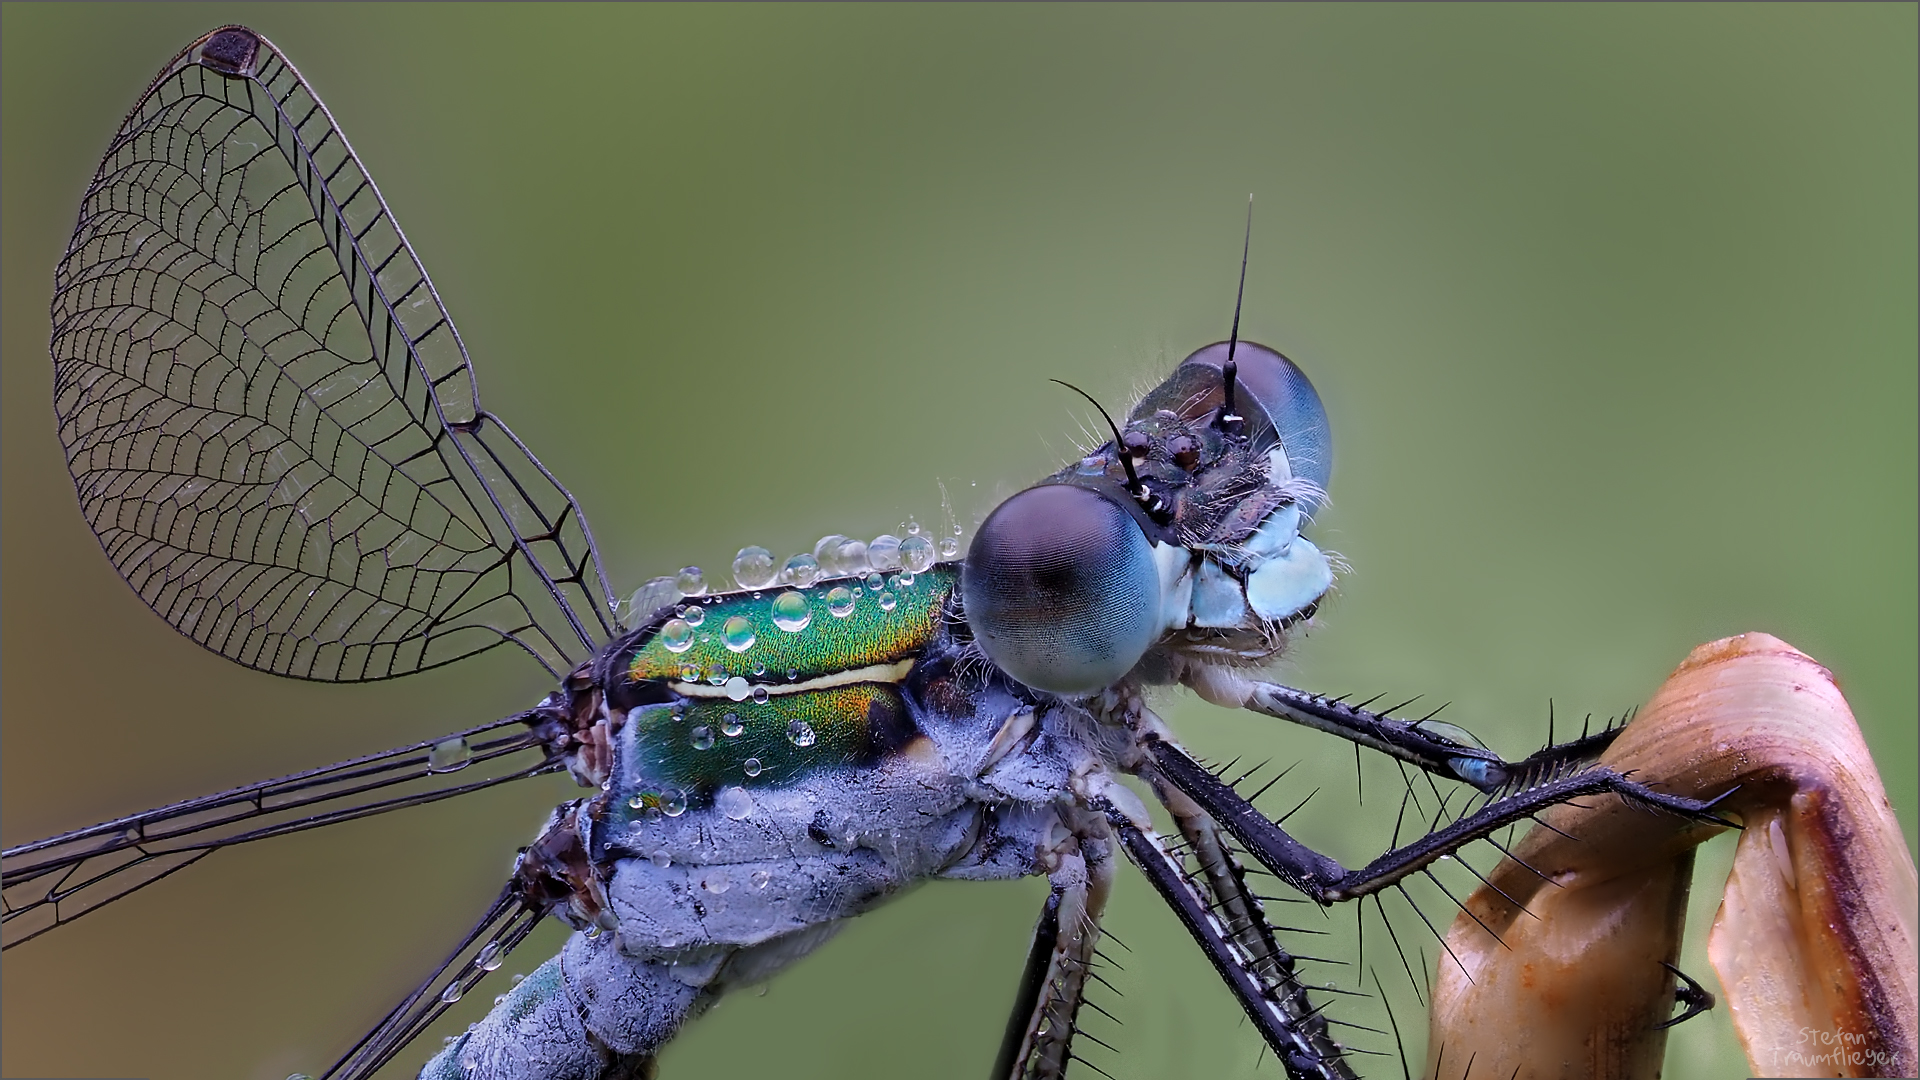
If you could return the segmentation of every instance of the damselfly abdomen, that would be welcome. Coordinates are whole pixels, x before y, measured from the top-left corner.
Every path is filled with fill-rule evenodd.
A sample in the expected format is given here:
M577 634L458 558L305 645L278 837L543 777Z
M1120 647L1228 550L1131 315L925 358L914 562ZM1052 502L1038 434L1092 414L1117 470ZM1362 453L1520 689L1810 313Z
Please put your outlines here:
M929 463L923 456L932 448L931 454L942 454L948 446L967 446L973 442L993 442L993 436L976 428L978 420L969 418L996 410L980 406L979 409L964 409L952 419L941 419L938 429L930 431L924 420L889 429L873 429L877 423L894 423L887 413L906 413L906 415L914 415L914 417L924 417L927 405L914 399L911 386L900 386L893 379L902 373L902 361L895 359L891 363L880 363L876 361L876 366L885 369L885 382L878 384L875 389L845 377L831 377L826 370L811 361L796 364L799 369L821 374L815 376L830 386L843 386L845 390L835 390L835 392L820 392L819 403L838 405L848 410L842 418L841 413L826 413L826 422L819 427L835 427L835 425L845 425L845 427L852 427L852 429L862 430L862 437L851 440L837 453L829 443L813 472L804 467L806 461L815 461L803 454L793 454L790 449L797 435L762 444L775 449L762 451L760 462L774 479L767 480L766 490L755 490L753 480L733 480L733 477L752 477L748 471L705 477L699 475L699 463L689 463L684 469L673 474L670 477L660 477L660 486L651 486L647 470L630 462L610 470L606 486L600 490L612 493L604 498L598 492L587 498L601 531L618 536L623 545L631 537L648 544L658 544L649 530L653 521L670 521L670 527L683 532L699 527L701 530L712 530L712 532L699 532L697 536L710 536L707 548L697 548L695 555L703 550L718 550L720 544L730 544L727 550L751 539L773 547L798 549L820 532L828 532L828 530L854 530L860 523L849 523L841 505L833 505L833 500L823 500L820 490L823 478L839 477L844 469L858 469L866 459L885 459L885 461L898 461L902 463L902 475L918 473L918 475L954 475L956 469L949 467L945 463ZM637 436L636 430L658 430L663 433L658 446L664 446L664 448L672 448L676 440L699 449L699 455L719 454L724 449L703 447L703 440L701 440L701 423L706 413L689 413L687 405L693 405L695 408L721 401L724 396L733 396L733 398L751 398L753 394L741 394L738 386L729 380L716 380L710 387L680 375L678 382L668 373L675 392L660 402L660 411L650 417L660 423L642 423L635 418L632 409L645 409L645 407L653 407L651 404L639 404L639 394L634 394L636 402L629 410L625 405L612 409L612 417L605 415L608 412L605 392L599 392L601 384L594 383L591 394L572 394L574 402L593 402L593 409L583 409L576 418L572 409L557 408L555 411L563 411L571 417L552 426L559 431L563 425L578 425L581 429L619 430L621 437L614 440L614 449L624 451L634 444L634 438L651 438L651 436ZM1551 671L1551 675L1538 675L1538 692L1529 683L1523 694L1516 692L1517 700L1502 705L1526 717L1525 737L1538 740L1538 726L1533 725L1541 710L1537 701L1544 700L1550 689L1565 699L1603 703L1603 705L1617 705L1619 701L1629 701L1639 697L1647 678L1628 679L1625 691L1585 686L1580 662L1564 666L1575 671ZM1468 651L1464 645L1461 652L1452 659L1431 662L1454 671L1471 671L1471 677L1449 686L1459 686L1450 692L1450 696L1460 697L1477 688L1481 672L1500 666L1493 657L1500 657L1500 655L1513 655L1511 652L1488 643L1492 638L1488 638L1482 632L1493 632L1492 623L1505 623L1505 621L1520 621L1526 623L1521 615L1513 615L1513 619L1482 619L1482 621L1474 621L1476 608L1464 602L1443 601L1449 616L1469 619L1471 632L1465 632L1465 638L1472 638L1481 645ZM1081 357L1074 356L1076 346L1067 340L1048 340L1048 338L1033 338L1033 356L1044 357L1050 366L1053 357L1060 357L1060 367L1046 367L1046 373L1057 373L1086 385L1088 382L1109 401L1121 397L1121 389L1111 379L1105 387L1096 376L1091 379L1084 372L1097 367L1110 367L1115 348L1107 348L1092 360L1081 359ZM976 357L1007 351L1004 331L992 335L999 348L989 348L986 342L967 341L968 348L957 348L952 352L952 359L943 363L936 357L930 363L926 378L927 396L950 396L952 392L972 392L972 390L942 390L936 395L932 386L956 386L958 383L983 378ZM1365 552L1367 544L1384 544L1384 540L1372 539L1393 530L1383 509L1377 518L1367 523L1366 529L1356 520L1354 523L1342 523L1344 530L1342 530L1342 540L1335 546L1351 554L1367 573L1354 581L1354 588L1386 588L1382 575L1388 575L1391 563L1382 563L1377 555ZM1325 680L1315 678L1315 684L1327 684L1331 688L1346 688L1342 675L1350 676L1350 678L1362 678L1369 693L1387 683L1389 687L1407 684L1407 690L1415 690L1415 688L1428 688L1434 682L1434 678L1422 667L1397 667L1376 655L1363 667L1357 663L1345 669L1334 667ZM461 315L461 323L463 323L463 329L467 329L468 334L474 334L474 318L462 304L476 304L476 306L486 307L486 300L474 298L474 300L465 300L465 286L459 290L447 282L449 263L459 263L461 255L450 253L443 256L444 244L437 237L436 240L420 240L422 211L415 211L411 202L401 202L403 217L409 221L409 227L415 231L415 240L418 240L449 295L449 304L455 308L455 313ZM520 386L508 380L525 378L515 374L511 366L493 362L491 355L481 360L486 386L488 386L488 399L493 405L509 404L509 414L545 453L550 455L556 439L541 433L540 439L526 430L527 421L521 419L531 409L519 403L522 397ZM394 713L407 713L407 711L420 711L420 714L431 709L435 723L422 723L417 734L429 734L448 727L451 724L438 723L447 712L467 717L467 715L494 715L499 709L497 701L530 701L530 694L524 688L505 688L492 701L478 701L468 709L468 705L456 705L450 697L427 705L407 705L407 707L390 707L388 711L394 711ZM227 780L243 780L257 773L288 769L319 759L319 753L293 753L288 751L292 758L260 769L241 769L235 773L208 779L207 782L188 782L154 791L154 798L132 799L131 805L119 805L118 810L191 793L211 786L218 786ZM1337 386L1328 392L1334 409L1365 409L1363 413L1356 413L1356 415L1363 415L1367 424L1344 423L1344 417L1335 417L1342 420L1344 432L1356 432L1356 430L1369 430L1369 434L1384 434L1379 429L1391 427L1388 410L1398 398L1388 391L1381 395L1387 403L1378 407L1373 404L1373 398L1369 398L1369 405L1350 400L1354 386ZM152 654L154 650L121 650L113 653L113 671L119 671L119 673L127 673L133 682L138 684L138 691L160 697L164 690L166 673L152 673L152 675L139 668L142 663L148 663L144 657ZM625 579L631 582L688 560L682 548L670 548L668 545L641 553L620 552L620 559L632 559ZM980 477L994 483L1000 477L1035 477L1053 466L1037 467L1034 460L1006 463L1006 461L991 461L957 472L960 477ZM866 532L879 532L879 530L892 530L895 522L911 510L912 513L918 513L930 526L937 519L937 494L930 491L917 500L902 500L899 511L890 505L884 518L866 527ZM817 516L784 540L768 527L768 520L796 521L787 506L777 501L791 488L805 493L807 512ZM1453 542L1453 536L1472 536L1484 525L1488 511L1481 509L1461 515L1456 528L1433 527L1432 531L1447 537L1437 541L1436 538L1424 538L1421 552L1432 552L1434 544L1446 544L1446 542ZM1213 288L1204 325L1196 325L1191 333L1182 329L1179 332L1165 332L1165 336L1174 342L1200 340L1200 334L1206 334L1206 336L1220 333L1212 324L1219 320L1212 310L1222 305L1213 298L1226 287ZM1407 500L1398 500L1400 510L1411 505L1423 507L1423 513L1434 513L1434 502L1432 502L1432 493L1446 490L1439 477L1457 474L1457 469L1448 469L1448 471L1434 470L1434 482L1427 484L1428 496L1419 496L1419 488L1409 488ZM1354 487L1354 473L1347 473L1342 480L1342 494L1346 500L1346 513L1356 513L1356 515L1363 515L1363 513L1371 513L1368 502L1381 496ZM753 503L753 521L733 521L733 523L724 523L707 502L728 503L728 500L741 500L741 502ZM1049 418L1058 415L1058 406L1043 396L1048 393L1035 378L1033 388L1016 388L1014 394L1023 400L1031 400L1031 402L1041 402L1041 404L1033 405L1033 415L1048 415ZM305 968L283 969L274 981L275 990L268 997L285 997L299 993L293 989L305 982ZM1609 603L1555 603L1557 609L1580 609L1580 619L1586 619L1586 621L1595 621L1603 626L1607 620L1607 611L1614 611ZM612 509L611 504L623 499L633 500L634 525L632 527L617 527L608 519ZM349 698L353 692L337 692L325 699L328 711L336 711L336 713L349 713L349 711L363 711L357 703L362 698ZM1541 580L1548 571L1540 571L1540 573L1527 573L1526 564L1501 563L1501 573L1488 573L1488 581L1498 577L1521 577L1523 580ZM1008 919L1012 920L1012 924L1017 927L1013 932L1017 939L1029 921L1027 897L1020 897L1018 903L1008 903ZM1380 594L1365 594L1365 592L1356 592L1348 601L1348 607L1342 612L1342 625L1350 626L1358 617L1355 607L1367 612L1363 604L1380 600L1364 600ZM261 728L261 724L269 723L269 721L261 721L261 719L250 719L248 723L240 724L240 735L229 729L225 739L228 745L245 743ZM271 937L275 928L285 920L266 919L251 930L236 930L246 940L251 942ZM1567 527L1567 534L1579 542L1574 550L1583 550L1578 544L1587 544L1584 536L1601 534L1603 521L1616 521L1604 514L1590 528ZM1440 576L1434 567L1428 567L1431 572L1400 582L1406 587L1398 591L1417 596L1419 588L1440 588L1440 586L1420 586ZM1323 373L1324 362L1315 364L1315 377L1322 380L1326 389L1328 379L1357 379L1357 375L1338 375L1338 371L1345 371L1349 356L1340 356L1340 363L1334 367L1332 373ZM760 421L743 421L743 427L769 427L774 421L781 421L781 419L791 419L791 409L776 409L768 411ZM466 682L489 677L462 672L458 679L450 677L437 687L446 692L463 692ZM1447 566L1450 573L1479 573L1478 568L1464 555L1461 559L1442 559L1442 563ZM106 817L106 813L82 813L66 820L48 822L48 826L32 832L48 832L52 828L58 828L58 826L65 826L65 824L75 824L77 821L96 819L96 817ZM1135 361L1132 353L1126 354L1125 367L1127 367L1127 378L1153 366L1158 378L1158 363L1148 363L1148 361ZM340 751L392 744L396 739L373 736L342 747ZM503 832L503 836L512 836L500 844L519 844L524 841L525 822L511 820L511 830ZM1674 652L1673 644L1661 647L1647 646L1647 653L1659 658L1648 662L1659 668ZM1691 642L1712 629L1702 626L1694 631L1692 627L1681 633L1680 630L1674 630L1674 641ZM765 309L768 304L754 304L742 298L729 296L727 311L737 311L737 309ZM1450 417L1440 417L1440 421L1432 423L1432 430L1450 429L1464 422L1457 415L1450 415ZM393 908L391 902L383 899L369 901L369 918L375 910L383 917ZM266 686L275 686L278 695L278 684L252 679L246 686L248 696L258 696ZM388 194L399 200L402 198L392 190L393 179L388 179L388 169L386 169L386 157L376 158L382 179L388 181ZM756 384L756 386L770 386L772 390L783 390L787 386L771 375L758 382L749 378L749 384ZM1394 454L1394 466L1397 470L1411 467L1406 461L1417 461L1419 454ZM141 701L139 706L126 709L151 720L154 715L150 710L157 706ZM1020 370L1008 375L1008 379L1021 379L1020 371L1031 371L1036 366L1030 356L1019 363ZM1463 596L1488 596L1492 586L1483 590L1475 589L1447 595L1458 601ZM1273 320L1269 325L1286 325L1286 323L1300 323L1300 319L1287 318L1285 324L1275 312L1277 307L1269 307L1269 313L1265 317ZM1365 455L1379 454L1374 448L1377 443L1366 440L1357 451L1365 462ZM854 488L877 486L872 477L862 480L857 474L849 481ZM569 482L579 483L571 460L560 470ZM295 921L302 926L321 922L321 913L313 913ZM1564 563L1581 563L1560 553L1551 554L1555 568ZM16 646L31 646L31 642L21 640L21 634L10 634L10 651ZM1342 634L1325 635L1325 647L1328 651L1337 646ZM1044 419L1044 421L1033 421L1028 426L1043 425L1047 430L1057 429L1056 419ZM17 600L18 592L23 587L19 575L12 575L13 595L10 600ZM1400 350L1405 356L1400 357L1400 371L1404 371L1405 358L1417 353L1410 341L1407 350ZM998 969L982 975L989 979L989 987L998 988ZM15 1003L8 1005L11 1037L18 1013L15 1011ZM10 958L8 978L15 978L15 970L21 969L21 961ZM355 123L355 115L346 115L349 128L356 132L363 131L363 125ZM1521 738L1503 738L1503 746L1527 746ZM1684 541L1669 545L1668 542L1663 542L1663 552L1671 554L1674 547L1689 548ZM19 686L19 678L10 679L10 693L25 692L25 686ZM337 110L347 111L340 100L340 90L330 92ZM455 814L455 827L467 824L469 827L479 823ZM1348 454L1346 461L1354 461L1352 455L1357 453L1351 441L1344 445L1344 454ZM656 296L652 285L634 291L637 296ZM150 1032L148 1042L166 1042L163 1032ZM1520 440L1530 446L1530 452L1537 450L1540 442L1548 442L1545 438L1528 442L1525 437ZM228 707L232 713L245 713L240 701L232 701ZM995 400L1005 397L1009 390L997 385L993 393ZM487 857L485 871L495 872L497 857ZM170 882L161 888L190 888L189 882ZM1130 345L1140 339L1139 334L1131 334L1130 330L1122 339ZM422 942L422 955L435 950L438 944ZM136 66L143 74L146 67L150 67L150 58L142 58ZM78 550L86 559L97 559L90 547ZM1223 259L1217 258L1217 252L1209 251L1210 261L1206 265L1220 264ZM1653 479L1638 484L1640 495L1653 485ZM1099 281L1086 275L1067 275L1076 281ZM1599 544L1594 542L1600 553L1613 548L1613 542ZM1325 350L1302 348L1300 352L1306 352L1306 354L1313 354L1313 356L1321 356ZM1471 548L1484 548L1484 542L1471 546L1461 543L1461 553ZM1369 644L1369 650L1379 650L1379 636L1371 636L1374 644ZM100 970L117 970L117 957ZM728 265L728 263L737 263L738 259L717 259L716 265ZM19 715L17 701L10 703L10 715ZM1147 1020L1129 1019L1136 1031ZM60 507L71 528L71 510ZM893 350L878 351L874 356L895 356ZM434 912L436 922L445 922L445 913ZM674 420L689 426L686 430L674 429ZM804 438L823 438L818 432L806 432ZM1380 586L1370 586L1367 577L1373 577L1375 580L1382 580ZM897 1026L897 1024L876 1024L882 1031ZM292 709L292 705L276 707L276 717L286 709ZM972 899L958 899L956 903L970 907ZM200 1046L194 1053L204 1053L204 1040L195 1040ZM88 136L94 140L92 152L98 151L98 136ZM1792 418L1805 430L1805 417ZM812 1026L812 1028L821 1028L824 1019L803 1026ZM1307 752L1301 749L1287 749L1293 756ZM125 784L107 784L116 790L125 790ZM10 724L10 742L15 738L15 724ZM992 500L981 500L981 505L975 509L985 509ZM1187 304L1179 299L1169 303L1184 308ZM587 350L568 350L568 347L558 351L579 354ZM180 974L191 968L180 960ZM240 859L242 855L223 855L221 859ZM1261 185L1234 182L1238 188ZM1274 298L1269 304L1284 304L1284 298ZM570 233L568 229L555 229L557 236ZM825 957L832 957L828 952L818 963L834 963ZM1134 944L1132 935L1121 930L1123 936L1127 936L1129 944ZM1565 548L1555 548L1555 550L1544 548L1544 552L1565 552ZM1538 663L1557 668L1544 657ZM396 972L402 983L407 978L405 972ZM1616 476L1605 480L1609 484L1621 481ZM1569 646L1569 653L1581 653L1576 646ZM212 870L216 862L199 871L217 872ZM230 915L230 919L245 919L240 913ZM10 821L19 821L17 813L10 813ZM336 83L323 81L323 87L332 88ZM116 589L121 588L117 582L104 582ZM144 934L144 938L154 938L154 936L165 936L165 934ZM296 1063L303 1063L303 1061L314 1061L309 1057L301 1057ZM17 653L10 655L10 665L16 662ZM1356 844L1356 854L1368 847ZM1018 944L1012 951L1018 964ZM17 786L10 775L10 792ZM938 218L932 212L924 216L929 220ZM1406 419L1422 419L1417 412ZM188 700L186 693L172 700ZM353 705L340 705L340 701L355 701ZM1219 757L1230 757L1219 747ZM1450 371L1459 371L1459 367L1450 363ZM795 472L795 460L804 464ZM248 945L248 951L257 951L257 945ZM21 995L10 995L12 1001L19 1001ZM296 692L288 692L293 700L298 700ZM1069 236L1069 240L1079 242L1079 236ZM675 350L650 350L658 354ZM48 513L46 521L54 521L54 515ZM108 596L108 590L102 588L100 596ZM1602 483L1598 490L1612 490ZM364 143L360 149L372 155ZM1392 638L1392 632L1382 632L1386 638ZM1497 427L1483 423L1474 427ZM556 799L536 799L536 801L547 801L548 804ZM10 1056L15 1038L10 1038ZM1307 148L1296 146L1296 154ZM121 100L127 100L129 94L121 94ZM1548 553L1542 553L1540 559L1548 559ZM115 715L121 715L121 709L113 709ZM1209 731L1202 727L1202 739ZM65 211L65 202L59 216L63 217ZM159 651L172 646L156 646ZM81 655L81 650L73 650L73 655ZM199 663L193 659L179 663ZM1252 1057L1252 1049L1248 1049L1246 1057ZM1164 363L1177 359L1177 353ZM1294 742L1288 742L1287 747L1298 746ZM703 559L711 566L714 559ZM344 871L333 876L348 876ZM1327 259L1321 259L1321 265L1327 265ZM44 394L32 400L44 400ZM1596 430L1608 430L1596 424ZM1622 667L1632 667L1630 663L1622 663ZM1626 634L1612 634L1623 639ZM170 36L184 39L179 33ZM357 861L348 864L359 868ZM287 724L300 729L300 724ZM1482 711L1498 711L1498 709L1482 709ZM791 370L784 374L791 379ZM110 603L119 603L117 596ZM511 401L506 396L511 389ZM607 451L610 460L615 455ZM79 926L73 932L83 932ZM1270 339L1273 334L1262 333ZM290 35L279 36L291 40ZM557 394L557 398L564 398L564 394ZM710 457L703 457L703 461L710 461ZM1591 483L1586 490L1594 490ZM117 949L117 951L131 951L131 949ZM617 513L628 513L624 508ZM740 204L731 204L736 210ZM967 515L965 506L961 515ZM1382 669L1391 675L1382 675ZM140 1022L140 1020L127 1020L127 1022ZM1331 796L1335 791L1320 797ZM1561 513L1568 513L1562 506ZM420 936L418 929L413 936ZM1200 304L1192 304L1192 307L1200 307ZM1160 329L1160 325L1154 325L1154 329ZM1075 365L1087 365L1087 367L1075 367ZM132 651L134 655L127 655L127 651ZM361 896L365 896L365 890L361 890ZM687 338L688 343L696 338ZM927 903L936 903L928 898ZM943 348L954 348L954 346L943 346ZM1179 277L1179 275L1169 275L1169 277ZM17 398L27 398L27 396L17 396ZM1839 473L1839 469L1834 469L1834 473ZM1354 646L1359 654L1359 646ZM125 1068L115 1068L115 1070L125 1070ZM1035 454L1033 457L1039 457L1041 454ZM171 1024L171 1026L180 1026L180 1024ZM1803 465L1795 465L1795 467L1803 467ZM12 605L10 605L10 613L12 613ZM1440 648L1440 646L1432 646L1432 648ZM459 709L467 709L467 711L459 711ZM1142 1011L1150 1011L1150 1009L1142 1009ZM248 1024L240 1024L240 1026L248 1026ZM1150 1038L1150 1036L1142 1036L1142 1038ZM785 528L785 525L780 525L780 528ZM276 907L276 905L269 905L269 907Z

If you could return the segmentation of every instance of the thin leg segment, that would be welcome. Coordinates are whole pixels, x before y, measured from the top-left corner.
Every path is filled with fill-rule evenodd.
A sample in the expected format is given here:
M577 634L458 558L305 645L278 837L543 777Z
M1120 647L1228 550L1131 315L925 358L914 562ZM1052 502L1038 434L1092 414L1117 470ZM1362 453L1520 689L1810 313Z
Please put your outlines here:
M1298 842L1230 787L1175 745L1150 734L1141 741L1161 776L1207 811L1263 865L1316 902L1328 904L1377 892L1507 825L1522 821L1550 806L1583 796L1611 793L1638 804L1721 825L1738 827L1711 814L1711 803L1661 793L1634 782L1610 769L1596 767L1549 779L1489 803L1421 839L1384 854L1364 868L1352 870Z
M1050 875L1051 889L1035 931L1013 1011L991 1076L996 1080L1058 1080L1073 1057L1072 1042L1078 1032L1078 1017L1101 932L1098 924L1112 886L1112 859L1106 838L1081 836L1076 850L1060 853L1058 866Z

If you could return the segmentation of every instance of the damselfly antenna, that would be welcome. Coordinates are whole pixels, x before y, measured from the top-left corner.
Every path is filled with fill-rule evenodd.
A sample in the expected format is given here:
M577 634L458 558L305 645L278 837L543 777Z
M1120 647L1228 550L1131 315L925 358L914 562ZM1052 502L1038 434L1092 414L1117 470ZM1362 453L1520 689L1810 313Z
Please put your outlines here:
M1234 355L1236 349L1250 242L1253 197L1250 192L1243 241L1243 256L1230 335L1228 355L1223 366L1223 406L1216 422L1219 427L1230 432L1238 431L1243 423L1243 419L1237 412L1235 405L1237 366Z
M1131 454L1124 444L1117 425L1098 400L1077 386L1058 379L1051 380L1077 393L1094 405L1108 425L1113 435L1116 454L1127 476L1127 490L1155 520L1161 520L1167 516L1166 503L1140 480L1131 459Z

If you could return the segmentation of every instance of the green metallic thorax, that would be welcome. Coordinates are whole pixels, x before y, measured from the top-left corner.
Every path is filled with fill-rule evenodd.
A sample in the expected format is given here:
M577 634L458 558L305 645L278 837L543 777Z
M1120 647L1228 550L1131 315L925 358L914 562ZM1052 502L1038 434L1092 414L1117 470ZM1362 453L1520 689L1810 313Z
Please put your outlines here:
M918 575L891 574L877 591L852 578L822 581L805 590L779 589L734 593L689 601L684 607L700 610L700 620L685 641L677 640L678 629L671 620L633 652L627 666L628 679L724 683L729 676L740 676L776 692L779 685L806 681L912 657L932 640L941 608L958 584L958 564L941 564ZM786 595L804 599L807 617L802 627L788 631L775 622L775 605ZM832 599L841 589L853 599L846 615L834 615Z
M813 769L868 763L901 747L917 733L899 686L936 636L942 611L959 580L959 566L946 563L917 575L890 574L877 591L852 578L823 581L805 590L773 589L692 599L626 657L622 667L628 682L663 681L673 693L674 701L634 708L627 717L641 811L681 797L699 805L722 786L756 787L790 783Z

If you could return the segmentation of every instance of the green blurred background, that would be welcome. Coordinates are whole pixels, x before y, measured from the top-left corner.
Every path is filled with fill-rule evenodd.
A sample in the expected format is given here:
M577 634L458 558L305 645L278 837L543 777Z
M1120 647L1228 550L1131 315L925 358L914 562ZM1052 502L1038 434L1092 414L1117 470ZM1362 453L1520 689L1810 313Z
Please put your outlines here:
M1834 669L1862 721L1911 845L1916 807L1916 9L1910 5L1618 7L49 7L9 4L0 15L3 268L4 812L6 842L441 732L530 705L547 687L535 666L504 654L385 686L312 686L243 671L172 634L117 580L78 517L53 431L46 340L51 274L100 151L154 70L201 31L242 20L281 44L335 112L431 270L474 355L485 395L585 502L619 588L691 562L721 569L748 542L790 553L830 530L866 536L940 518L942 480L964 525L1069 454L1090 413L1046 377L1075 381L1115 407L1228 326L1246 193L1259 197L1244 332L1298 359L1324 394L1338 439L1332 503L1314 534L1355 568L1280 675L1325 691L1421 693L1510 755L1538 745L1547 712L1613 714L1642 701L1695 643L1751 628L1781 635ZM555 781L230 852L4 959L4 1072L20 1076L278 1077L321 1068L457 939L565 786ZM932 885L859 921L819 956L695 1024L664 1056L666 1077L981 1076L992 1058L1042 885ZM1226 993L1137 875L1124 870L1110 925L1134 949L1092 1031L1122 1050L1086 1054L1119 1078L1280 1075ZM1200 753L1305 763L1273 811L1320 787L1298 832L1351 864L1387 845L1398 774L1374 765L1358 808L1349 752L1321 738L1175 698L1164 710ZM1745 1076L1722 1011L1675 1033L1672 1076ZM1352 914L1286 910L1280 920L1341 935L1292 939L1303 951L1352 961ZM1683 967L1712 981L1702 946L1717 884L1703 879ZM1370 930L1366 961L1406 997L1397 962ZM1389 906L1402 939L1436 951L1410 913ZM526 971L559 940L550 928L508 967ZM1725 840L1702 858L1702 875L1725 872Z

